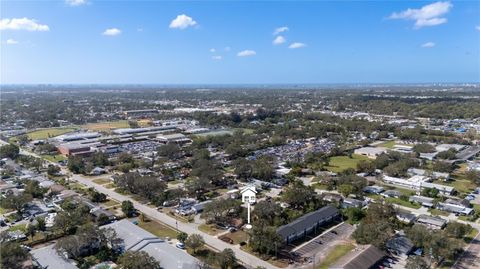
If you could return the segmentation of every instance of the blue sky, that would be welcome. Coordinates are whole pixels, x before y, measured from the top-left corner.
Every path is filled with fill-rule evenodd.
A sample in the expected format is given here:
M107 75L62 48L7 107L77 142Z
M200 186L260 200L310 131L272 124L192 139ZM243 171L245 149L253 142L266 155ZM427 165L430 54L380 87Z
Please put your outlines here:
M158 83L162 84L229 83L404 83L427 82L480 82L480 1L312 1L120 1L70 0L66 1L2 1L0 17L1 83ZM276 29L285 30L275 34Z

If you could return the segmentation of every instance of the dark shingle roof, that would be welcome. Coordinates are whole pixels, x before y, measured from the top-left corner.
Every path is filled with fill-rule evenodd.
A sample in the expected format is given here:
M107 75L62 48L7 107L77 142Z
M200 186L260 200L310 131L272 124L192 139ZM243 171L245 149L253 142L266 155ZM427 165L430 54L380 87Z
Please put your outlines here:
M325 207L305 215L286 225L281 226L277 230L278 235L284 238L286 238L291 235L312 227L318 222L324 219L337 215L339 212L337 208L330 206L325 206Z

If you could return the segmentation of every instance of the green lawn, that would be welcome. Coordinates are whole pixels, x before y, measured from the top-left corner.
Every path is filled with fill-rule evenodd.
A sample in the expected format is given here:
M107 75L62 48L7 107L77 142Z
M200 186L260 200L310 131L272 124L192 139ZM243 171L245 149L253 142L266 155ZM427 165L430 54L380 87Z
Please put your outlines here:
M448 216L449 214L449 213L444 211L432 208L427 211L430 212L432 215L437 216Z
M379 147L392 148L396 145L396 142L394 141L387 141L382 143L381 143L375 146Z
M216 229L214 225L201 224L198 228L199 230L211 235L216 235L223 231L224 230Z
M17 224L19 225L10 226L12 227L8 228L8 231L14 231L19 230L25 233L26 231L26 224Z
M97 178L99 179L95 179L91 181L97 184L103 185L109 183L113 182L110 179L106 178Z
M55 154L53 155L41 155L42 158L48 161L53 162L57 162L65 160L67 160L68 159L64 156L60 154Z
M177 234L177 231L165 225L155 221L146 219L145 223L140 220L138 220L138 226L157 236L161 238L169 237L172 238L176 238Z
M325 257L317 268L318 269L328 269L328 268L342 257L354 249L354 245L352 244L341 244L343 245L338 245Z
M341 172L349 168L357 169L356 168L358 163L362 160L368 161L370 160L368 157L360 155L353 154L351 159L349 156L339 156L331 157L329 161L329 166L324 167L329 171L337 173Z
M233 240L234 244L239 244L242 242L246 242L248 239L248 234L245 232L241 230L238 230L238 231L231 233L226 234L225 237L227 237Z
M386 201L403 206L411 208L418 209L422 206L421 205L414 203L413 203L409 201L405 201L398 198L394 198L390 197L385 199L387 200Z
M110 207L118 205L120 205L120 203L118 201L109 199L109 200L106 201L102 203L105 207Z
M478 233L478 230L474 228L472 228L472 230L464 237L464 241L467 243L469 243L475 238Z
M8 213L14 211L12 209L8 209L0 207L0 214L3 214Z
M54 137L57 136L74 131L78 128L68 127L62 127L60 128L53 128L43 129L27 133L27 136L32 140L41 140L46 139L50 137Z
M117 121L105 122L91 123L83 125L82 127L89 130L94 131L99 131L106 132L112 130L110 129L122 128L126 128L130 127L127 120L119 120Z
M445 182L446 181L439 180L435 180L434 183L444 185L455 187L453 188L460 193L469 193L475 189L476 185L472 182L468 180L464 179L460 176L459 175L455 175L453 176L454 180Z

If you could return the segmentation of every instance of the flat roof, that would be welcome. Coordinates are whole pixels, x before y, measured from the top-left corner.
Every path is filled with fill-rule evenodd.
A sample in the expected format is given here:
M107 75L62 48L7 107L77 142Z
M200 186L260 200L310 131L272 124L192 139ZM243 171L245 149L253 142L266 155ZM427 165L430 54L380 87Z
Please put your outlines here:
M197 269L197 259L190 255L186 251L181 250L143 229L126 219L122 220L104 226L102 227L109 228L107 227L113 228L116 232L118 237L124 240L125 250L145 251L161 263L162 268Z
M78 267L64 259L60 256L58 254L54 248L54 244L41 248L35 249L30 252L35 260L44 268L50 268L55 269L53 268L72 269L77 269Z

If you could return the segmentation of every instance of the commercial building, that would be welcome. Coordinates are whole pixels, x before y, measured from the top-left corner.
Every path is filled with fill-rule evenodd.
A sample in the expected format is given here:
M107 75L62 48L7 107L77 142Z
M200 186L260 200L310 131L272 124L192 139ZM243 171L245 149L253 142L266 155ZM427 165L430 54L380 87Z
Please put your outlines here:
M415 175L407 179L392 177L384 175L383 180L387 183L416 190L421 190L425 188L433 188L438 190L442 194L446 195L450 195L454 192L454 188L450 186L442 185L440 184L430 183L431 179L425 176Z
M90 145L86 145L77 143L64 143L66 144L62 144L57 147L59 152L63 155L66 156L85 155L92 153L92 151Z
M115 129L111 132L119 135L132 134L140 134L144 135L158 133L175 130L177 128L174 126L158 126L156 127L135 128L124 128Z
M363 148L356 149L354 150L354 154L366 156L371 159L376 159L376 157L382 154L387 152L387 148L381 147L361 147Z
M156 137L159 142L167 144L168 143L184 144L187 143L191 142L191 139L182 134L176 133L174 134L158 134Z
M75 141L89 139L97 138L101 136L101 134L97 132L80 132L78 133L66 134L58 136L57 135L54 139L58 141L65 142Z
M141 110L132 110L124 111L123 113L126 117L127 118L139 118L144 117L151 116L155 115L159 113L159 111L155 109L143 109Z
M287 244L296 240L303 238L308 234L312 232L316 229L327 223L332 221L340 216L339 210L334 207L330 206L325 206L325 207L305 215L286 225L281 226L277 229L277 233Z

